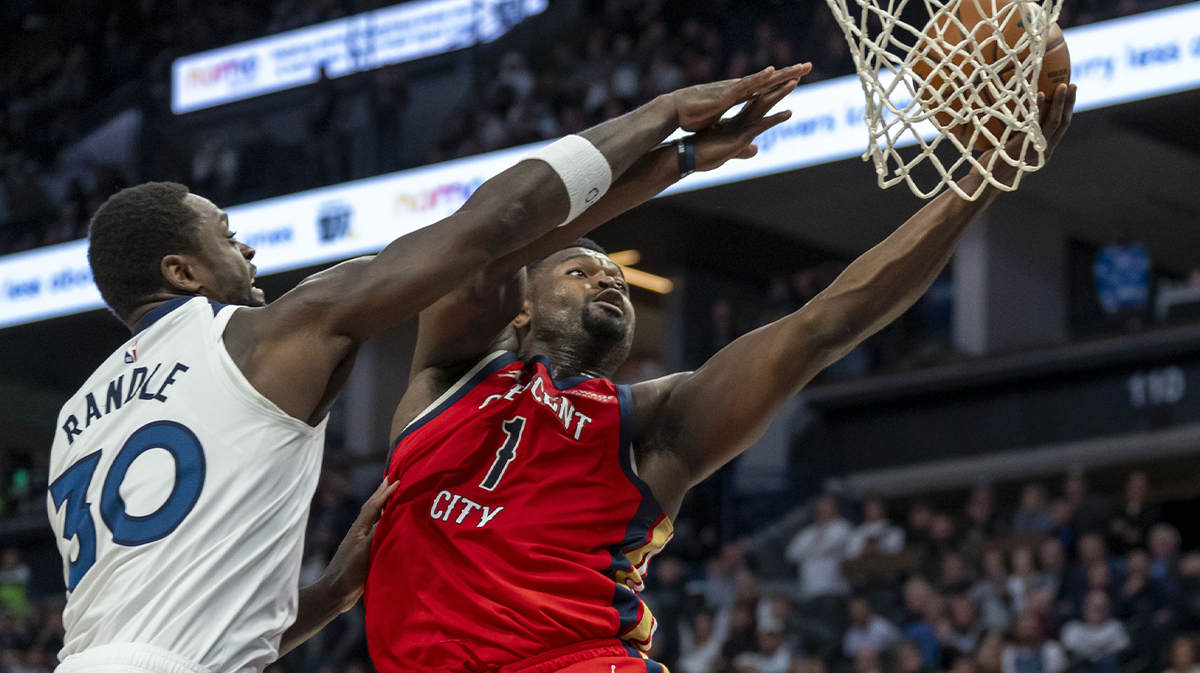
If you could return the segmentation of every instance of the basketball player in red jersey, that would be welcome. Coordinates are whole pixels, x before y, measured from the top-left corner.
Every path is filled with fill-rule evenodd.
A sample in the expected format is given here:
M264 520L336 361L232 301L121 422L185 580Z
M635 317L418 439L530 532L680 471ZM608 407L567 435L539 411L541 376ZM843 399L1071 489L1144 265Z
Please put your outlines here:
M662 667L646 658L655 622L638 596L649 559L671 538L673 518L688 490L755 442L779 406L819 372L911 306L943 268L967 224L999 194L994 187L973 203L946 192L847 268L831 286L799 311L737 339L698 369L631 386L615 385L608 379L629 354L635 318L621 270L591 242L572 239L617 212L654 195L679 176L672 163L652 152L634 179L621 181L587 216L478 273L421 315L412 379L394 419L395 446L388 460L388 479L399 484L377 527L365 593L368 641L378 671L454 671L515 673L657 671ZM696 135L695 156L700 170L723 160L714 141L735 126L757 123L777 91L751 102L739 118ZM1049 155L1070 124L1076 90L1062 85L1050 104L1041 102ZM963 190L972 193L982 178L974 173L962 179Z

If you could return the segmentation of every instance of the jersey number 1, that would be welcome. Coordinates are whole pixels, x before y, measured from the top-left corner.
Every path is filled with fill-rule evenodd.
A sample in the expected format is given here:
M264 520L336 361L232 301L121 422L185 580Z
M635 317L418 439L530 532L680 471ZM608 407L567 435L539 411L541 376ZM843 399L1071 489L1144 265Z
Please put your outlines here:
M186 426L170 421L156 421L143 426L133 433L118 452L103 483L99 511L116 544L133 547L159 540L174 531L195 506L204 484L206 467L204 451L198 439ZM97 529L86 495L101 457L101 451L96 451L77 461L51 484L50 491L56 511L66 506L63 535L68 541L77 536L79 545L76 558L69 563L68 590L73 590L96 560ZM120 489L133 462L142 454L152 449L164 449L175 459L174 485L166 501L155 512L140 516L128 514Z
M492 491L497 487L509 464L515 457L517 446L519 445L526 422L525 417L517 416L503 423L502 428L506 435L506 440L497 453L496 458L480 486L483 490Z

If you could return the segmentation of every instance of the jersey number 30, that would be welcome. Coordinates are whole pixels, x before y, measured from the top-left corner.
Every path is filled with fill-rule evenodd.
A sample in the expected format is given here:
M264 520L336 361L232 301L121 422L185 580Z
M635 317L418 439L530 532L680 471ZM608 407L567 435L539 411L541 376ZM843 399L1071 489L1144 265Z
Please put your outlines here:
M183 425L169 421L156 421L143 426L133 433L118 452L103 481L99 511L116 544L133 547L159 540L173 532L188 515L198 500L204 484L206 466L203 448L193 432ZM56 511L66 508L63 535L66 540L78 537L78 555L69 563L68 590L73 590L96 560L97 533L87 492L100 461L102 451L96 451L77 461L51 484L50 491ZM152 449L161 449L171 453L175 462L174 485L166 501L155 512L137 517L128 513L120 489L133 462L141 455Z

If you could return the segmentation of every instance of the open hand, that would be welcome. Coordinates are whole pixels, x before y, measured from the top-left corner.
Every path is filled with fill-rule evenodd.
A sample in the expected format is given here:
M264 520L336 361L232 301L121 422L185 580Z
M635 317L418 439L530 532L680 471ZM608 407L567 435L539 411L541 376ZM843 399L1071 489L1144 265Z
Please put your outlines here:
M1043 93L1039 92L1038 97L1038 102L1040 114L1040 124L1047 141L1047 147L1043 155L1048 159L1064 136L1071 123L1073 116L1073 110L1076 99L1077 85L1059 84L1056 90L1052 101L1046 101Z
M669 94L676 107L680 126L684 131L695 132L707 128L718 122L725 113L735 106L771 90L789 81L797 81L811 70L811 64L805 63L776 70L772 67L742 78L721 81L684 88Z
M370 553L374 533L384 507L400 482L389 483L386 478L363 505L356 520L339 546L327 568L325 574L336 593L343 601L343 605L346 610L355 603L361 595L368 574Z
M1066 133L1072 121L1077 89L1076 85L1059 84L1051 101L1046 100L1044 95L1039 91L1037 100L1039 108L1041 129L1047 141L1047 145L1043 153L1043 161L1048 160ZM1016 133L1008 142L1003 151L1011 158L1022 157L1026 163L1033 164L1037 161L1032 145L1025 145L1025 135ZM1017 168L1005 160L995 162L991 175L1002 183L1011 185L1016 176ZM988 165L988 156L984 155L980 160L984 165ZM993 148L990 152L998 151Z
M753 140L767 130L789 119L792 114L789 109L766 117L772 108L795 89L797 81L789 80L754 98L734 117L720 120L694 135L696 146L696 170L707 171L718 168L731 159L747 159L756 155L758 149Z

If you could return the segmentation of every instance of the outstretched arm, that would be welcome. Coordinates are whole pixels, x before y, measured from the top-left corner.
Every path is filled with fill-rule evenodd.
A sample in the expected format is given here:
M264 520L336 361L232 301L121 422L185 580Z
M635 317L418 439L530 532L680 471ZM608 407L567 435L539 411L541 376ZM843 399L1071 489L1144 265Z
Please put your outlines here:
M602 224L661 193L680 179L677 145L660 145L639 158L595 205L567 226L557 228L530 244L488 265L421 315L420 333L412 370L414 376L429 367L477 358L519 310L522 292L518 275L525 265L558 250ZM712 123L690 139L695 145L696 170L712 171L734 158L745 159L756 155L755 136L791 117L787 111L768 116L768 112L794 89L797 82L811 67L807 63L779 71L774 87L755 97L733 118ZM721 114L737 103L746 87L744 79L694 87L675 92L676 106L687 116L703 119L707 108L719 109ZM710 103L715 86L726 92L719 104Z
M443 221L401 237L375 256L346 263L314 276L266 308L238 311L226 332L226 347L252 386L290 415L314 423L330 398L330 382L340 377L360 342L413 316L461 283L465 275L534 242L566 221L573 206L563 178L544 160L524 160L483 184L459 211ZM691 107L680 106L677 97L662 96L637 110L579 134L601 154L615 180L678 127L687 128L706 120L714 108L723 112L721 95L733 95L735 105L789 75L769 68L738 82L736 87L703 89ZM582 164L569 157L564 163L574 168Z
M948 191L926 206L888 238L853 262L831 286L795 313L737 339L694 372L634 386L635 412L639 420L639 469L669 512L676 511L684 493L755 442L781 404L821 371L912 306L940 273L969 222L995 198L999 191L991 187L983 197L971 203ZM1052 150L1062 137L1070 121L1075 89L1063 86L1044 114L1044 127ZM964 190L971 194L983 178L974 173L962 179Z

